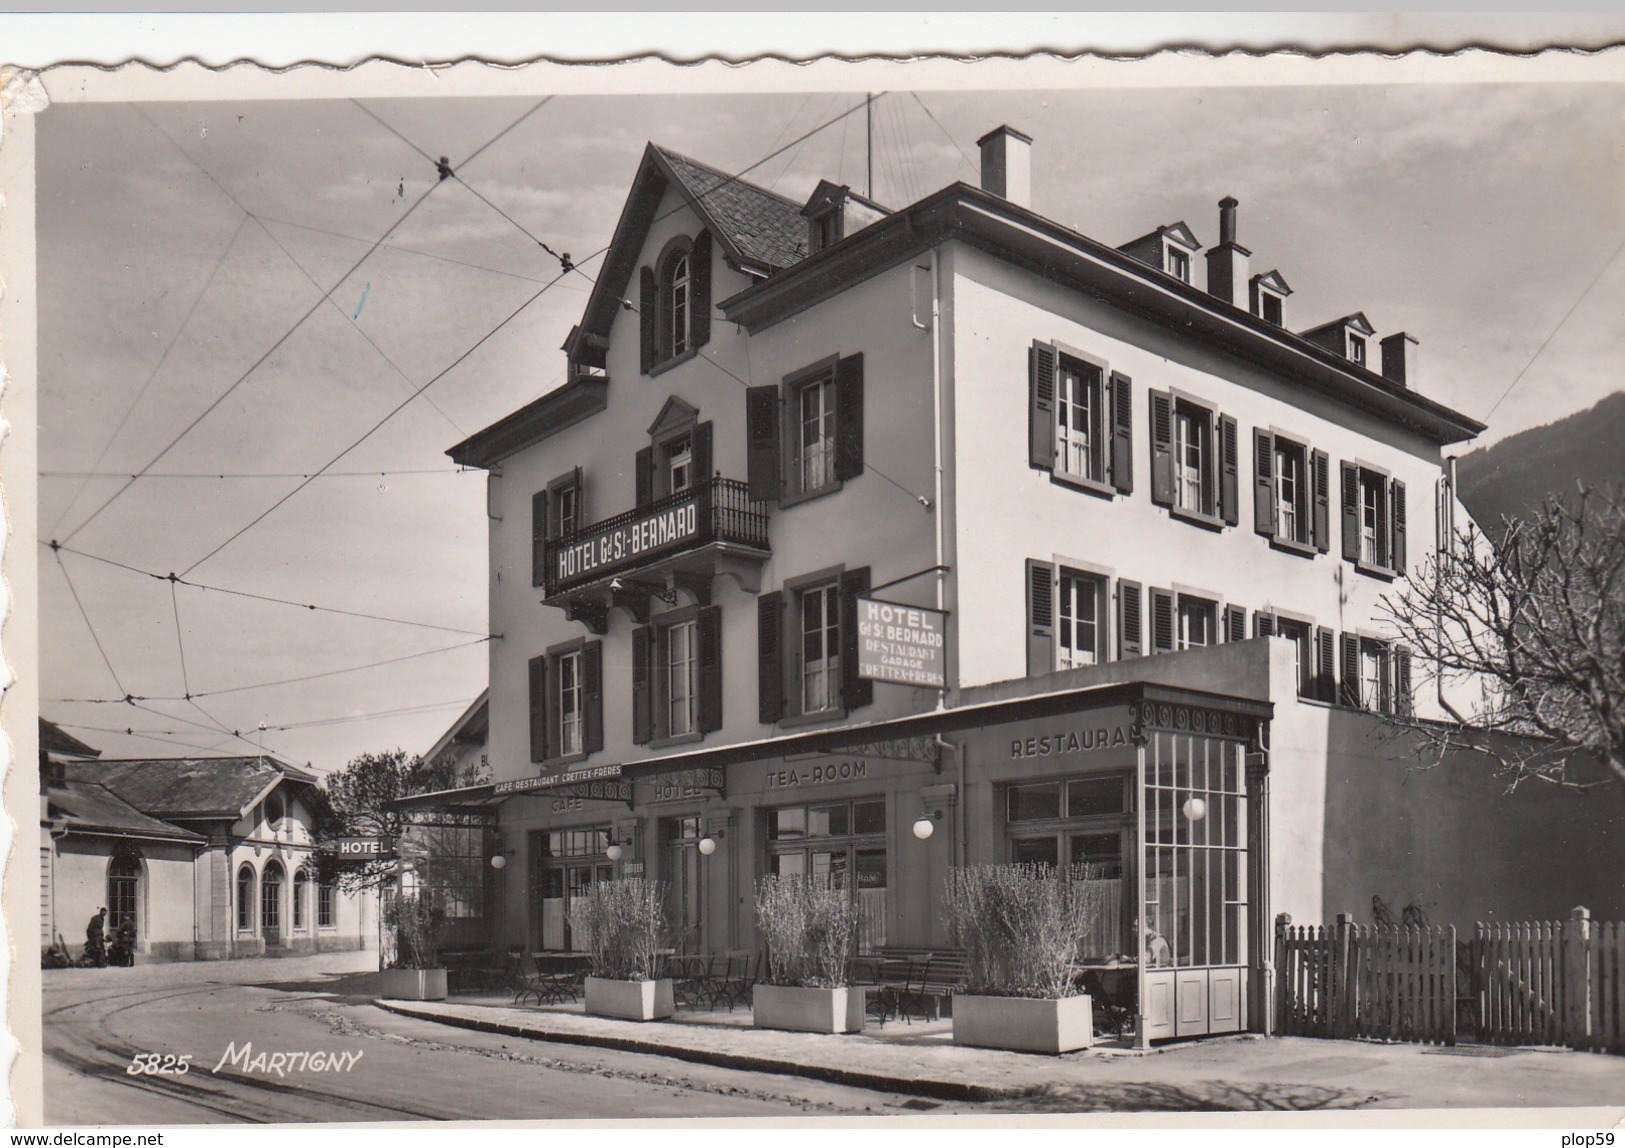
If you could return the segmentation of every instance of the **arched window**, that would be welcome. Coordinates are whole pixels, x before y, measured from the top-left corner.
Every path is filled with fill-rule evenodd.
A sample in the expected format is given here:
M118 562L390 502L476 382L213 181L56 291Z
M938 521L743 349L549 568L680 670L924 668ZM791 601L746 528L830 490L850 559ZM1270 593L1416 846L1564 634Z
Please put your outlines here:
M664 266L661 284L663 311L667 321L661 350L664 357L674 357L688 351L690 344L690 318L692 310L692 291L690 251L685 247L671 253Z
M237 878L237 927L239 931L252 932L254 925L254 872L252 866L245 863L239 870Z
M282 930L281 893L283 882L283 871L280 865L273 861L265 867L261 882L261 909L260 918L262 935L268 940L275 940Z
M301 869L295 875L293 887L291 917L294 931L305 931L308 926L308 913L307 906L310 884L310 877L307 870Z
M115 852L109 866L107 902L109 913L106 926L109 933L113 935L127 918L140 930L139 910L141 898L140 882L142 869L142 854L137 850L126 847Z
M670 240L653 261L639 270L640 368L644 374L689 356L710 341L712 238L709 231L702 230L692 238L680 235Z
M265 816L269 828L274 832L278 829L285 816L285 805L281 794L272 794L265 800Z

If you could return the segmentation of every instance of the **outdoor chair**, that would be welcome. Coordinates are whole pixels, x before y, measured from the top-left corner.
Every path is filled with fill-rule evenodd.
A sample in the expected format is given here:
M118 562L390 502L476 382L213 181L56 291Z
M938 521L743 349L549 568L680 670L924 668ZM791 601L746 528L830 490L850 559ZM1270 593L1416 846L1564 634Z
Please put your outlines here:
M695 1008L702 1001L712 1008L716 981L723 974L717 967L717 956L672 957L674 1005L679 1008Z
M760 978L762 956L759 952L754 959L748 951L740 950L727 953L727 971L718 985L715 999L727 1002L730 1013L739 1005L749 1003L754 986Z

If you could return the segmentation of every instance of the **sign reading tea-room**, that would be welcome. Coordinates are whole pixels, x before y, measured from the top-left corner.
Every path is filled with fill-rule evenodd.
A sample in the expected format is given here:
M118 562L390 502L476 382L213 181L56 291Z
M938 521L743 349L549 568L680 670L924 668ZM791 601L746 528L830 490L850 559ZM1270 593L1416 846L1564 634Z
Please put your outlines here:
M858 629L858 672L860 677L871 680L939 688L945 688L946 612L860 597L857 601Z

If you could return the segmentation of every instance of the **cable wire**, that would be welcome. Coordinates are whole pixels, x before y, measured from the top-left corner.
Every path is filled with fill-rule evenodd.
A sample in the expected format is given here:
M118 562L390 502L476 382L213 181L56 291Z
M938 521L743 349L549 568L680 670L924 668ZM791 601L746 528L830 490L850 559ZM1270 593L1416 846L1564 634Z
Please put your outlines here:
M367 478L432 475L455 475L478 473L477 468L470 467L433 468L373 471L329 471L319 475L301 472L180 473L176 472L150 472L142 477L146 479L206 479L210 480L247 479L259 480L321 477L326 478ZM76 471L38 471L38 478L65 478L114 479L134 476L116 472Z
M58 567L61 572L84 622L119 692L128 696L128 692L123 685L112 664L97 632L89 617L71 577L58 552L56 559Z
M955 137L945 128L925 104L917 92L909 92L934 125L935 124L949 142L959 153L966 164L973 173L978 173L979 169L977 163L973 162Z

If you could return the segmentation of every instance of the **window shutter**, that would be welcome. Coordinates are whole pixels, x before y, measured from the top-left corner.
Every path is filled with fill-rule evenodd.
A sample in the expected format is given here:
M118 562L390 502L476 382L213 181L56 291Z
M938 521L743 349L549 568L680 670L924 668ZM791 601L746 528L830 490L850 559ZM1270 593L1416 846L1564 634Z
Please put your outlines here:
M1239 451L1237 422L1233 416L1221 415L1218 421L1220 445L1220 514L1227 525L1237 525L1239 521Z
M1356 707L1361 706L1360 685L1360 661L1359 638L1355 635L1344 633L1341 637L1341 662L1342 684L1341 700L1344 704Z
M1311 473L1313 510L1312 528L1314 545L1321 554L1329 551L1329 457L1325 451L1315 449L1312 453Z
M1132 382L1129 376L1112 371L1110 378L1112 422L1113 432L1111 442L1110 474L1113 485L1119 493L1130 494L1133 488L1132 433Z
M709 230L702 230L693 240L690 257L691 293L690 318L690 346L697 349L709 341L711 318L711 280L713 243Z
M652 627L642 626L632 630L632 689L633 711L633 742L640 745L648 743L653 737L653 715L651 674L652 666Z
M640 269L639 278L640 373L647 374L655 361L656 322L657 293L655 277L651 268L645 266Z
M1332 630L1324 627L1315 627L1315 659L1316 673L1315 677L1316 695L1320 700L1328 702L1335 701L1336 695L1336 687L1334 637Z
M546 576L546 544L548 536L548 491L542 490L534 493L532 503L533 555L533 587L545 586Z
M530 760L533 764L543 761L547 756L547 660L544 655L529 659L529 693L530 727L529 746Z
M695 478L693 483L696 487L707 483L713 478L713 425L710 420L696 424L692 436L692 454Z
M1030 465L1049 470L1054 467L1056 426L1055 395L1056 356L1053 346L1035 342L1029 352L1029 377Z
M1225 630L1224 641L1229 642L1237 642L1246 640L1246 611L1243 607L1232 605L1227 605L1224 612Z
M1273 613L1262 611L1256 611L1254 617L1254 625L1255 637L1273 637L1276 632L1276 619Z
M1142 587L1140 583L1119 579L1118 584L1118 627L1119 659L1142 656L1143 651Z
M764 724L777 723L784 715L783 663L782 648L784 597L782 592L774 591L758 597L759 717Z
M1169 506L1173 505L1172 410L1171 396L1166 392L1152 389L1149 393L1152 454L1152 501L1158 505Z
M1359 547L1360 517L1358 468L1353 464L1345 461L1341 463L1342 487L1342 513L1343 525L1342 548L1343 558L1350 561L1359 561Z
M747 478L750 500L758 502L774 502L779 498L781 475L779 386L769 385L748 387L746 394L747 443Z
M635 458L635 507L641 507L653 501L654 469L654 451L652 446L646 446L637 451Z
M1254 436L1255 450L1255 485L1254 492L1255 532L1273 538L1277 532L1277 504L1274 477L1274 437L1269 431L1255 428Z
M698 676L697 727L702 732L709 732L722 728L723 710L722 642L721 637L721 607L712 606L701 609L696 624Z
M844 481L861 474L864 468L864 394L863 357L861 353L839 359L836 372L836 450L835 471L837 480Z
M858 675L858 640L857 597L868 592L871 581L870 568L863 567L842 573L839 584L839 594L841 606L840 629L840 652L842 679L842 698L845 709L850 710L871 704L873 697L873 682Z
M588 754L601 751L604 745L603 736L602 677L602 642L590 641L585 644L582 656L584 719L583 749Z
M1050 672L1055 668L1054 644L1055 640L1054 618L1055 568L1051 563L1029 559L1026 564L1027 584L1026 672L1029 677Z
M1407 565L1406 522L1407 515L1405 486L1403 482L1394 479L1391 489L1392 509L1391 522L1392 536L1390 564L1397 572L1404 574Z
M1411 653L1407 648L1395 646L1393 650L1394 668L1394 698L1395 712L1402 717L1410 717L1413 713L1413 700L1411 666Z
M1152 623L1152 643L1153 653L1173 652L1175 635L1174 616L1174 597L1171 590L1154 588L1150 591Z

